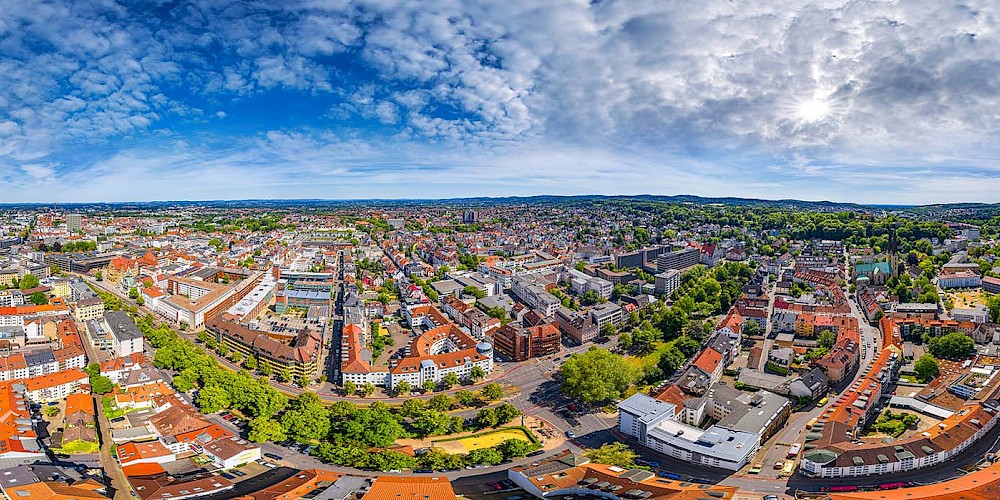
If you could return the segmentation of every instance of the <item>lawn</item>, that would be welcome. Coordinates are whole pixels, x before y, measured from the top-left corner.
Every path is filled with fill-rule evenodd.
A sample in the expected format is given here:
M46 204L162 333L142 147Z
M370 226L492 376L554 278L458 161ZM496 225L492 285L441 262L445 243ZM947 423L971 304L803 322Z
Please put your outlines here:
M105 413L105 415L109 420L123 416L135 409L133 408L121 408L116 405L115 400L113 396L106 396L102 398L102 403Z
M433 445L452 453L464 454L475 449L488 448L495 446L509 439L518 439L534 443L535 439L527 433L528 431L520 427L509 427L491 431L489 431L451 440L444 440L434 441Z
M80 440L76 440L65 445L58 450L62 453L69 454L87 454L96 453L99 449L99 443Z
M954 305L955 307L964 308L970 308L979 305L985 305L985 300L981 291L970 290L972 291L968 291L950 292L946 295L953 297Z

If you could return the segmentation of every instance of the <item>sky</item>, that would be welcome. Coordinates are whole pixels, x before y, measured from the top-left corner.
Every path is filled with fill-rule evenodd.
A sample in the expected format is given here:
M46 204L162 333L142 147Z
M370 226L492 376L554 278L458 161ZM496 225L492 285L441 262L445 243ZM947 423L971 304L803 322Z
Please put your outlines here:
M350 0L48 1L0 0L0 202L58 202L290 198L436 198L554 194L684 194L899 204L1000 201L1000 43L997 1L889 1L539 0Z

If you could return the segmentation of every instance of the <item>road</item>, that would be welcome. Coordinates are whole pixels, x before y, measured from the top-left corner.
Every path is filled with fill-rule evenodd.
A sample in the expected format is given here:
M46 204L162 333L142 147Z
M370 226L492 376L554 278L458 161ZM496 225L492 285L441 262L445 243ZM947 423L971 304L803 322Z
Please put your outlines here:
M110 447L113 446L108 418L106 417L100 395L92 394L92 398L97 411L96 416L100 441L100 462L106 476L109 480L109 492L115 500L125 500L130 498L130 487L116 459L112 456ZM79 332L89 362L99 362L101 358L97 350L93 347L85 329Z

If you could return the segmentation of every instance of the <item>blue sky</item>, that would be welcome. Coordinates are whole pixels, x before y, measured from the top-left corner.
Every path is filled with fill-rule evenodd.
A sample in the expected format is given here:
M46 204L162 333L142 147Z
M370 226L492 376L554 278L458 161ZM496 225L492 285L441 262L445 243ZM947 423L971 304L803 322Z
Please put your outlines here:
M439 0L146 1L31 2L0 0L0 202L274 198L432 198L550 194L686 194L889 203L1000 201L1000 42L995 2L845 2L616 0L479 1Z

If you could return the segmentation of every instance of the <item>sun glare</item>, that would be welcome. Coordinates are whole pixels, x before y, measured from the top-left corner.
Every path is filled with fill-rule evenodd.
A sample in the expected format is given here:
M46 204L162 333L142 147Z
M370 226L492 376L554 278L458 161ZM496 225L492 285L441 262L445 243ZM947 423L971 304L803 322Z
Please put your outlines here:
M798 120L805 122L816 122L826 117L830 112L831 108L828 101L815 97L799 102L796 106L796 116Z

